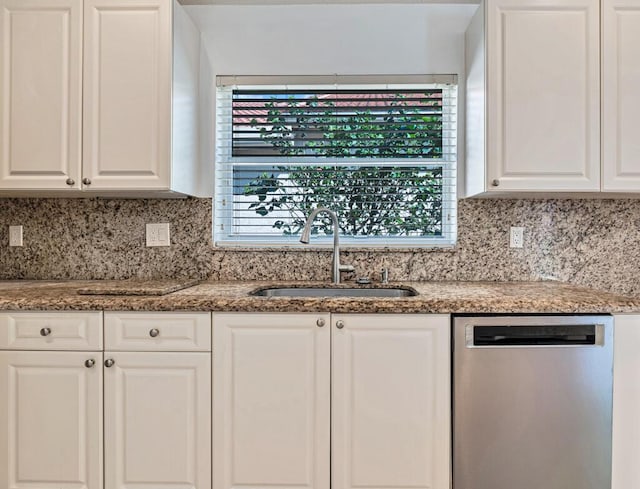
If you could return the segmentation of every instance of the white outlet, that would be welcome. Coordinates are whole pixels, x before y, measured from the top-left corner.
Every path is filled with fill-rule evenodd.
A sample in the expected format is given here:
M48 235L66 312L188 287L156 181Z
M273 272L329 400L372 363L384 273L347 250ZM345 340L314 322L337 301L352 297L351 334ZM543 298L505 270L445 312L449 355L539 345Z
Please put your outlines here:
M524 227L510 227L510 248L523 248L524 242Z
M9 247L23 247L23 226L19 226L9 226Z
M156 223L152 224L146 224L146 247L153 247L170 246L170 227L169 223Z

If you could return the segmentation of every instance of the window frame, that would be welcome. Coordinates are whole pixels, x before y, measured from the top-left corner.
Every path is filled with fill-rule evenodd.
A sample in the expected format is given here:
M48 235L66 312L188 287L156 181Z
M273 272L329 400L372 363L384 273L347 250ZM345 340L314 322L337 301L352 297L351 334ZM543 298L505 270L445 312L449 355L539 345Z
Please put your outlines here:
M234 201L234 187L233 166L247 164L285 166L319 165L324 166L355 166L371 164L437 166L442 168L449 182L443 186L442 207L443 237L340 236L342 248L400 249L405 248L453 248L457 239L457 181L460 150L459 139L459 87L456 75L410 75L393 77L367 76L298 77L217 77L215 157L215 185L213 227L214 246L229 248L310 248L299 242L299 236L276 235L272 236L256 235L232 236L227 230L233 228L234 211L221 212L217 206ZM453 149L437 159L421 158L386 159L380 158L342 158L306 157L297 161L292 157L285 157L287 161L279 157L232 157L230 147L219 144L221 131L230 131L234 124L222 122L220 116L220 103L227 103L226 108L230 109L233 89L261 90L266 89L298 89L375 89L396 90L442 88L455 103L443 105L443 114L454 120L445 121L447 130L455 135L450 138L455 144ZM333 244L333 236L313 235L311 243L313 247L330 248ZM222 171L226 173L226 177L221 176Z

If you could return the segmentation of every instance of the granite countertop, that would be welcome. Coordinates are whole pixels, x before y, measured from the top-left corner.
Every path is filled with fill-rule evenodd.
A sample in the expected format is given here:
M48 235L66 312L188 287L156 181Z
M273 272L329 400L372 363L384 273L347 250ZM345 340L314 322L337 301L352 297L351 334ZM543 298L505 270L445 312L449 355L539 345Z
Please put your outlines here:
M410 287L418 292L418 296L402 298L304 298L256 297L248 294L257 288L276 286L327 286L327 283L297 282L206 282L164 295L151 295L160 285L151 281L144 282L149 289L149 295L80 295L78 290L104 290L112 293L118 286L143 294L142 282L126 281L128 286L101 281L0 281L0 310L114 310L147 311L310 312L357 313L607 313L640 312L640 298L632 298L557 282L399 282L388 284L392 287ZM171 287L166 281L161 281L162 288ZM353 287L352 282L342 285Z

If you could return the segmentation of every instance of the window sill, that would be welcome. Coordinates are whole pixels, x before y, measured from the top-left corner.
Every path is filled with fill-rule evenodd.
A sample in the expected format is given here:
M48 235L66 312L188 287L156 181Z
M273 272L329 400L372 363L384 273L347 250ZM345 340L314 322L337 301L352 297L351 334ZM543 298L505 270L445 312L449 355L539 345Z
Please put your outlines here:
M214 245L214 251L247 252L268 252L272 253L279 252L301 252L305 253L314 252L332 252L333 248L332 244L308 245L278 245L268 244L262 245L256 244L251 246L225 243ZM345 252L392 253L454 253L458 251L456 245L441 245L409 246L405 245L365 246L361 246L350 244L340 245L340 250Z

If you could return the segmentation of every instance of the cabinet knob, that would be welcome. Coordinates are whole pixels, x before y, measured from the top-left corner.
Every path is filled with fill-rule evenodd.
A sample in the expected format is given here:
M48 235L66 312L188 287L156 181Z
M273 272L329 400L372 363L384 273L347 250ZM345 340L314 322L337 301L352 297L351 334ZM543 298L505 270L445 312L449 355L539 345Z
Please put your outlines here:
M491 185L495 187L498 187L500 185L500 181L498 179L494 179L493 181L492 179Z
M84 179L83 177L82 183L85 185L91 185L91 181L90 179L85 177Z
M104 363L105 367L110 368L115 364L115 361L112 359L106 359Z
M90 368L94 367L95 364L95 360L93 359L87 359L84 364L86 368Z
M53 331L49 328L47 327L40 329L40 335L44 337L49 336L52 332Z
M340 320L336 322L336 327L339 329L343 329L345 325L344 321Z
M324 327L326 323L324 319L322 318L318 318L320 319L317 319L316 323L318 327Z
M149 331L149 335L153 338L158 337L160 333L160 332L158 329L154 328Z
M71 186L75 185L75 180L71 178L69 178L66 180L66 184L69 186Z

